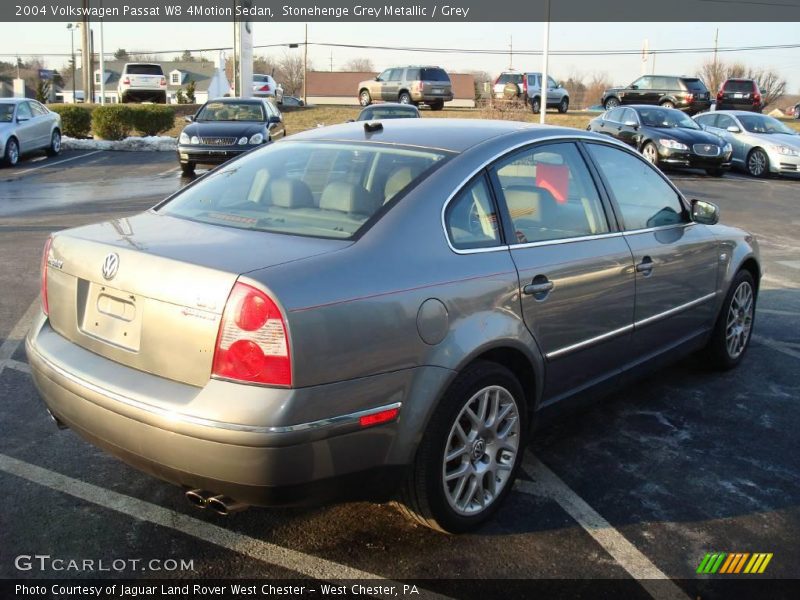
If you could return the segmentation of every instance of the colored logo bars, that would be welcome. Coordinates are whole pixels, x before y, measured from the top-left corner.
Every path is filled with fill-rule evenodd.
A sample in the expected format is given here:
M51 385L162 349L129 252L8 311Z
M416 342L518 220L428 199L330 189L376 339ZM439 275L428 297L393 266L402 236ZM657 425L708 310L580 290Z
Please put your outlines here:
M696 570L697 574L763 574L767 566L773 557L773 553L729 553L720 552L716 553L707 553Z

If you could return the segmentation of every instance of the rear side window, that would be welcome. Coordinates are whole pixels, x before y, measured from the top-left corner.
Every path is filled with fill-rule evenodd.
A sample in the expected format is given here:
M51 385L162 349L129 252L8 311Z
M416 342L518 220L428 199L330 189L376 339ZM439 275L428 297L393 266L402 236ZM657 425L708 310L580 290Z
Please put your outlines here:
M132 64L125 67L126 74L139 75L152 75L163 76L163 71L161 65L139 64Z
M406 75L405 79L409 81L417 81L421 79L421 73L420 69L413 68L413 69L406 69Z
M724 91L728 92L741 93L754 93L754 81L746 81L728 80L723 87Z
M426 68L422 70L422 80L429 81L450 82L450 79L448 75L443 69L437 68Z
M587 144L590 152L597 163L611 189L624 222L625 229L629 231L684 223L688 221L686 212L676 192L650 164L622 150L599 144Z
M217 225L256 230L331 238L347 239L353 237L382 206L422 178L447 157L445 153L373 144L353 144L322 142L280 142L251 153L222 167L196 184L186 188L158 210L164 214Z
M704 92L708 91L704 83L700 80L696 78L685 78L681 80L688 91L693 92Z
M464 189L459 194L448 206L445 217L447 231L454 249L469 249L493 247L500 244L499 221L495 207L491 197L485 175L482 175Z
M517 244L569 238L605 233L609 231L607 220L598 193L584 161L574 144L569 142L535 147L517 154L498 165L495 171L501 186L503 199L512 221Z

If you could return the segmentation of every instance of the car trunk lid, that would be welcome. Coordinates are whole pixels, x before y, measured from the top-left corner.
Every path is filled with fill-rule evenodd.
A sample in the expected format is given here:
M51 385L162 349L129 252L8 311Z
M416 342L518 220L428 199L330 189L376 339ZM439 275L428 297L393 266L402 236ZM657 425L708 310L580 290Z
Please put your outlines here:
M351 242L284 235L204 224L150 212L136 216L78 228L54 236L47 267L47 290L51 325L55 331L83 348L127 366L188 384L202 386L209 380L221 314L233 285L240 274L306 258L347 247Z

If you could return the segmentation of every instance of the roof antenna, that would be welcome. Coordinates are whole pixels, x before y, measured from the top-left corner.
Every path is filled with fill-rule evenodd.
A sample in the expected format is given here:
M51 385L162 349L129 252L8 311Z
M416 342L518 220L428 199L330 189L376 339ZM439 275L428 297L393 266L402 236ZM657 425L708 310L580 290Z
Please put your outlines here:
M383 130L383 126L381 122L364 122L364 129L366 133L371 133Z

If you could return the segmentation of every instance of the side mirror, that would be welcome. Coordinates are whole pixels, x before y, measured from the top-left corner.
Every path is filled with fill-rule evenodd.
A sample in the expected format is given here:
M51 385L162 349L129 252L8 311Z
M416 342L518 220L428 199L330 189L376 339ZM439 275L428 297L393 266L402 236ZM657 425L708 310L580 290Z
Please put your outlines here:
M630 89L638 89L638 85L634 84L633 83L630 87Z
M630 120L627 121L623 123L623 125L629 127L633 127L634 129L638 129L639 125L636 121Z
M735 126L730 126L726 128L728 132L735 133L740 133L741 131L742 130L738 127L734 125Z
M25 122L29 121L30 119L29 117L23 116L17 116L16 120L18 123Z
M269 117L268 122L269 123L280 123L281 121L281 117L274 115L273 115Z
M710 202L695 199L691 201L691 214L693 222L709 225L717 224L719 220L719 210L718 206Z
M189 116L185 116L184 118L186 122L190 123L194 122L195 118L194 115L187 115Z

